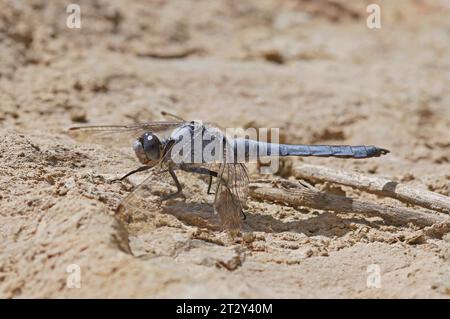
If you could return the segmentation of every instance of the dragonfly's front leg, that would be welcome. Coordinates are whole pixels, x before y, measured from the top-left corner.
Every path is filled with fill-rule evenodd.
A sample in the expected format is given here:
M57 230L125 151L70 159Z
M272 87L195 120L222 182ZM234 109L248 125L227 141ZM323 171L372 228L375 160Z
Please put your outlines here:
M130 176L136 173L144 171L152 168L154 166L142 166L138 168L132 171L131 171L123 176L121 178L112 180L112 182L114 182L121 181Z

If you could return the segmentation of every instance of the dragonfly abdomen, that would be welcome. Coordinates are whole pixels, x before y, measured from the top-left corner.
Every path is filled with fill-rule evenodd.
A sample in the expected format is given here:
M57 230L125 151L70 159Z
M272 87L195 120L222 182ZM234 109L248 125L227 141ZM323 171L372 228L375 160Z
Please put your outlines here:
M389 153L389 151L385 149L380 148L373 146L368 146L362 145L358 146L342 145L289 145L281 144L279 147L279 156L308 156L329 157L352 158L363 158L378 157L385 154Z
M245 158L245 161L250 161L259 158L269 156L307 156L328 157L351 158L359 159L362 158L378 157L385 154L389 153L389 151L385 149L372 146L367 146L363 145L359 146L341 145L294 145L270 143L248 139L243 139L239 138L234 140L234 160L238 162Z

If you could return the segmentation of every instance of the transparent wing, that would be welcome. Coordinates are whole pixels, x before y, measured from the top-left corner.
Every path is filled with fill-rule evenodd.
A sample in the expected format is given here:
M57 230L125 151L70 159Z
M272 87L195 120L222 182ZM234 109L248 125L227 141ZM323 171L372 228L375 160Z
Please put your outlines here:
M153 122L139 123L128 125L116 125L94 126L74 127L70 128L68 132L71 137L79 141L91 143L97 143L112 146L130 146L133 140L145 132L149 131L158 134L164 135L163 133L167 132L183 124L183 122L177 121L162 121L158 122Z
M221 154L222 158L215 157L202 163L193 163L189 165L192 167L203 167L217 173L216 184L216 189L214 203L215 212L220 216L223 227L229 229L239 229L242 223L243 211L248 193L248 175L246 167L243 163L226 163L226 157L227 149L232 149L232 145L226 139ZM215 135L220 141L225 136L222 130L216 126L211 126L203 126L209 131L210 135ZM201 128L197 132L205 133Z
M116 209L116 213L121 217L129 221L140 219L145 219L148 214L152 212L158 212L161 208L161 197L167 195L176 191L176 187L171 182L172 180L165 166L159 166L153 168L148 172L149 176L147 177L139 184L124 198Z
M243 209L244 209L248 193L248 177L247 170L244 164L240 163L232 164L228 163L224 163L220 165L217 178L217 184L214 203L214 208L220 217L224 228L231 229L239 229L242 223Z

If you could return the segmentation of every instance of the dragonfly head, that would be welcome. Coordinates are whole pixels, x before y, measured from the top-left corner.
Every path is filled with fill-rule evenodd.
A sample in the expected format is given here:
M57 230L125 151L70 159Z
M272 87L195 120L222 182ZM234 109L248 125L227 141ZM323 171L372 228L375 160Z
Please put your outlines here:
M140 137L134 141L133 146L134 151L139 160L143 164L148 164L151 162L156 162L160 160L163 152L163 148L162 144L157 136L150 132L146 132Z

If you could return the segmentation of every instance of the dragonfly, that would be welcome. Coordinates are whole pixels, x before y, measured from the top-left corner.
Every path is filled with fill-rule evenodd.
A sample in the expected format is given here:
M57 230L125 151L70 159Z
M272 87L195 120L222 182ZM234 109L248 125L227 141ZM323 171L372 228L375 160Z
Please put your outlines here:
M176 192L159 195L163 201L182 195L183 188L177 176L178 171L203 175L209 177L207 193L214 194L213 209L219 216L223 227L229 229L239 229L246 216L244 210L248 194L249 177L246 165L250 161L264 157L310 156L346 158L358 159L376 157L387 154L389 150L375 146L325 145L281 144L234 136L230 136L222 129L215 125L196 121L186 121L174 115L175 121L157 121L124 125L107 125L71 127L68 134L79 141L96 142L111 146L126 145L131 146L141 166L126 174L118 180L122 180L136 173L151 170L153 175L170 176L176 187ZM144 181L135 187L127 197L123 199L117 208L118 213L124 211L139 198L145 197L155 184L155 178L147 177ZM210 192L213 185L214 178L214 192Z

